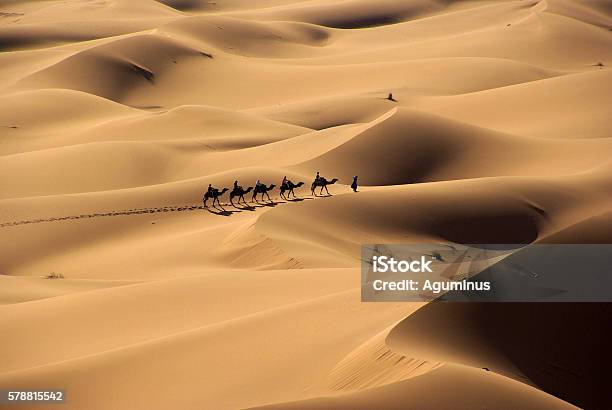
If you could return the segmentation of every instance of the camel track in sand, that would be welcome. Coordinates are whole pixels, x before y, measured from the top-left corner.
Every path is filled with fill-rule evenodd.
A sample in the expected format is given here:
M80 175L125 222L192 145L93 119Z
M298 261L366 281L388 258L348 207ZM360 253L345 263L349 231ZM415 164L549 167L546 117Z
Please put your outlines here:
M201 210L206 210L214 214L222 216L228 216L234 213L246 210L254 210L258 207L267 207L288 202L283 200L265 204L261 203L250 204L245 208L234 207L238 210L230 210L220 209L211 206L207 207L203 205L190 204L156 207L138 208L105 212L98 212L94 213L43 218L4 222L0 222L0 228L30 224L33 224L71 220L88 219L93 218L119 216L173 212L181 212ZM296 202L301 201L305 198L299 198L295 199L290 199L289 202ZM230 203L222 203L221 205L227 207L233 207Z
M206 210L208 208L202 205L193 205L190 204L186 205L169 206L161 207L139 208L125 210L121 210L97 213L74 215L35 219L25 220L6 222L0 223L0 228L12 226L50 222L70 220L84 219L100 217L104 217L152 213L173 212L180 212L197 210L202 209Z

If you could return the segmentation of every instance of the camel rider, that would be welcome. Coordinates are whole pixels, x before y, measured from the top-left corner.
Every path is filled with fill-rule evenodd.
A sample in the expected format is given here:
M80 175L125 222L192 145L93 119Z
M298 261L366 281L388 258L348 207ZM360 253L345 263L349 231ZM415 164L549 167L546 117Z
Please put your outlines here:
M320 176L318 171L317 171L315 179L315 183L318 183L320 180Z
M288 181L286 176L284 176L281 184L281 187L288 187Z
M208 194L211 195L217 190L211 186L213 185L211 184L209 184L207 191Z
M260 180L258 179L256 182L255 186L255 190L258 190L260 188L261 184Z
M233 188L234 192L237 192L238 190L242 190L242 187L238 185L238 181L236 180L235 179Z

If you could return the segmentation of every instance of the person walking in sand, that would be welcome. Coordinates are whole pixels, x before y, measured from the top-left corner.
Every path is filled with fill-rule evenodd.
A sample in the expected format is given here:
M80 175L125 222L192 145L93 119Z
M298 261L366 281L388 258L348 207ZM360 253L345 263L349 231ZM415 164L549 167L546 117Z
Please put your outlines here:
M358 185L358 181L357 183L358 176L353 176L353 180L351 186L354 192L359 192L357 191Z

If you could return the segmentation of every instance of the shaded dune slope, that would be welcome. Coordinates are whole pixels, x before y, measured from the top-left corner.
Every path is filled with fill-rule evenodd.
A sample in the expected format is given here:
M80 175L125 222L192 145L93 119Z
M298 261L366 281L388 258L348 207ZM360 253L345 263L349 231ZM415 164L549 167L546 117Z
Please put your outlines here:
M547 392L584 408L605 408L610 406L610 399L599 393L605 384L606 371L602 364L611 362L612 358L604 347L607 319L611 313L609 305L597 303L572 304L554 303L534 304L466 303L450 305L439 303L426 306L399 324L389 335L387 340L392 350L405 351L422 358L463 363L479 368L484 367L534 385ZM600 352L599 364L589 359L593 351ZM451 339L453 344L444 343Z

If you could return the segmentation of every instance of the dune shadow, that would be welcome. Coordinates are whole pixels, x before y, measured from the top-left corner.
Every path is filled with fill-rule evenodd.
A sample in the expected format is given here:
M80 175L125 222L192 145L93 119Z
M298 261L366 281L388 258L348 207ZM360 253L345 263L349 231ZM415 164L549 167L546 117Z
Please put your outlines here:
M350 19L347 19L343 17L335 18L321 24L324 26L342 29L354 29L378 27L380 26L396 24L402 21L402 17L392 14L388 14L380 13L378 14L370 15L363 17L358 17Z
M158 105L129 105L130 107L143 110L157 110L165 108L164 106Z

